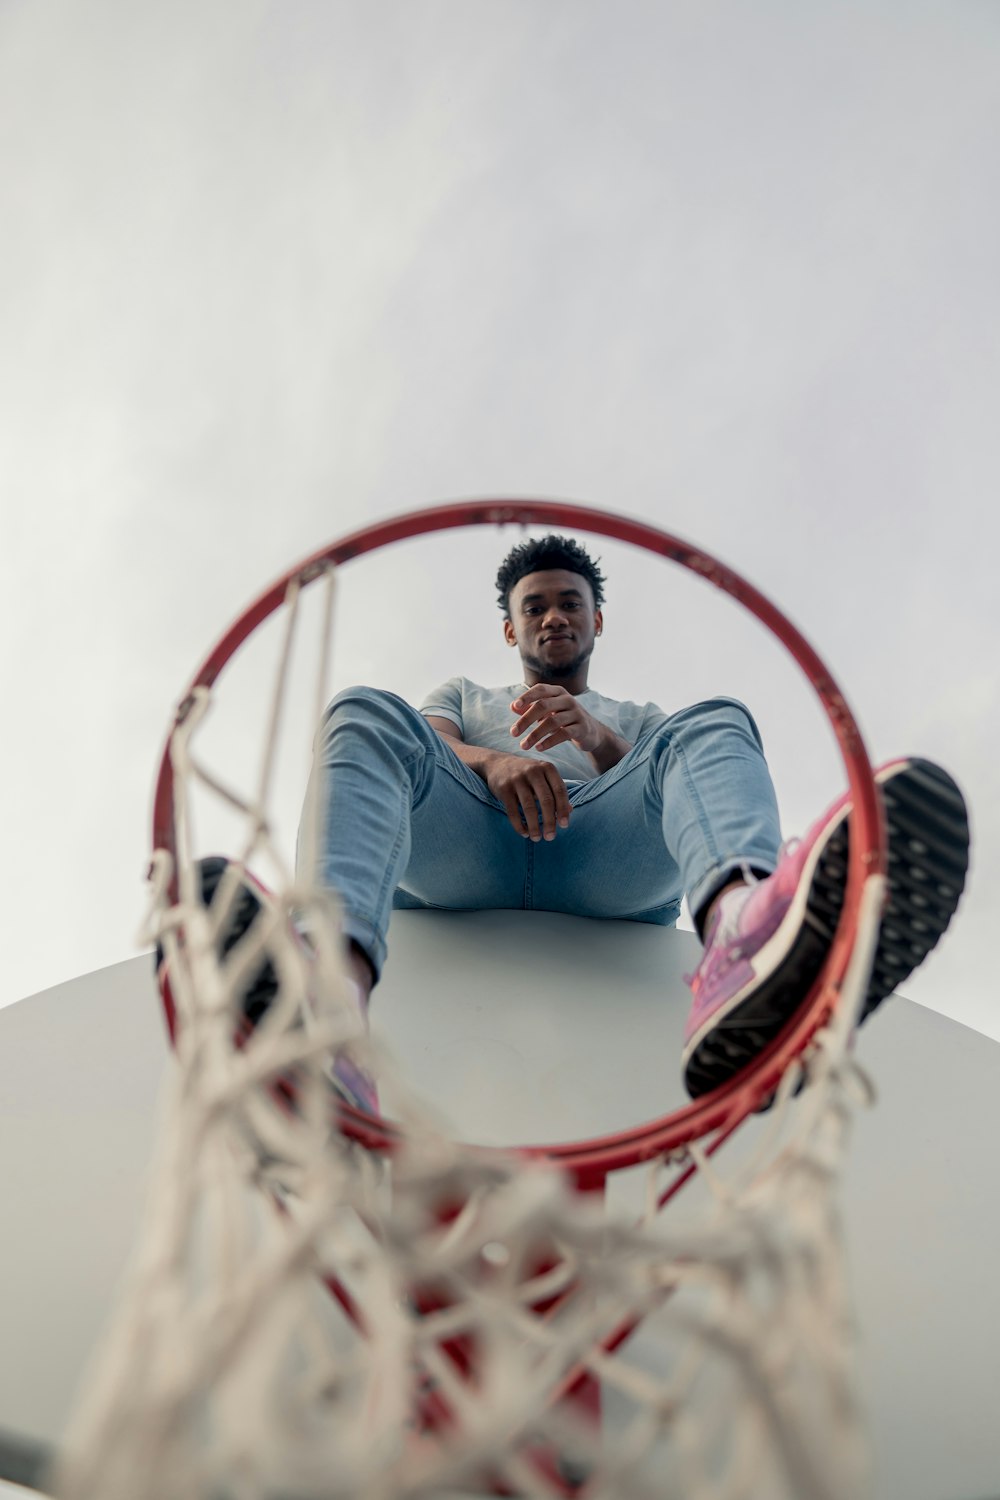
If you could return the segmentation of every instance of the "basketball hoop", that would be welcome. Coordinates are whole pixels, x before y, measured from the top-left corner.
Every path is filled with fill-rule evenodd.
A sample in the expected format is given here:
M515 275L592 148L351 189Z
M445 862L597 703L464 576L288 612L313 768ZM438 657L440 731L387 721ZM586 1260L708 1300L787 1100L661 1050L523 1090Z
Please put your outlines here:
M731 568L663 531L604 511L551 501L466 501L397 517L341 538L283 575L243 613L202 663L175 712L155 792L150 935L164 949L169 977L162 996L178 1062L141 1249L68 1439L56 1486L68 1500L173 1500L173 1496L422 1497L487 1493L600 1497L863 1497L868 1481L864 1424L857 1404L836 1197L851 1112L867 1087L847 1051L877 941L886 860L878 793L856 721L829 670L789 620ZM326 590L314 723L325 707L336 570L388 544L461 526L543 525L610 536L683 566L745 606L788 650L822 704L844 760L853 806L845 897L823 970L793 1020L742 1075L687 1107L629 1129L585 1140L490 1151L446 1139L417 1099L390 1122L332 1100L325 1071L340 1049L362 1046L342 969L336 899L292 873L272 838L267 804L303 590ZM250 794L234 789L198 759L198 732L226 665L263 621L284 611L285 627L258 782ZM219 951L232 892L202 906L189 804L194 784L238 810L246 828L237 871L265 852L282 877L266 917L228 958ZM646 1164L648 1209L639 1223L618 1222L599 1211L607 1175ZM279 997L254 1030L237 1034L240 987L263 954L279 973ZM773 1100L767 1138L754 1160L725 1175L719 1154L745 1120ZM694 1178L707 1189L708 1207L687 1224L659 1212Z

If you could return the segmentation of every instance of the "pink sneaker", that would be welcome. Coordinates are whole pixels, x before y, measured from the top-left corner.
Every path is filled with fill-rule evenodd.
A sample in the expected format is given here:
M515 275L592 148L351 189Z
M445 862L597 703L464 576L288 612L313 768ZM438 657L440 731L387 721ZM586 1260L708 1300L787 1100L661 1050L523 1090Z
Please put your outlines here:
M753 885L728 892L717 904L706 931L704 956L690 984L694 996L682 1053L685 1086L694 1099L711 1091L747 1066L785 1026L807 994L830 947L842 906L846 879L851 800L846 794L814 825L804 839L786 849L773 875ZM888 895L862 1020L922 962L944 933L959 903L968 865L969 831L965 800L949 774L928 761L913 758L894 761L875 773L886 808L889 850Z
M366 1113L380 1116L379 1100L375 1080L348 1055L341 1052L327 1070L327 1079L341 1097ZM264 904L271 900L270 893L251 875L247 874L241 884L226 931L219 944L219 957L227 954L246 935ZM277 977L270 959L264 956L256 972L251 976L241 1000L241 1010L249 1030L259 1022L273 1001L278 989ZM211 903L229 861L213 855L198 862L202 900L207 907ZM355 985L359 1010L363 1010L362 995Z
M363 1068L346 1052L340 1052L326 1072L327 1078L339 1096L365 1113L377 1117L381 1115L378 1091L373 1076Z

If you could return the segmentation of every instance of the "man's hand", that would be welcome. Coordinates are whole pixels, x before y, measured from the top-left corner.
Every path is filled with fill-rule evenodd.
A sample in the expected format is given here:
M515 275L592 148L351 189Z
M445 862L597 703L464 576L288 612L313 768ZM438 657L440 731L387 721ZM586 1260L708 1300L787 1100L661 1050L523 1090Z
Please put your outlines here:
M429 723L451 748L461 761L479 776L503 805L512 826L519 835L534 841L555 839L557 826L567 828L571 812L566 784L554 765L548 762L465 743L460 731L451 721L437 716L428 716Z
M537 841L541 838L550 841L556 837L557 826L567 828L571 811L566 785L558 770L549 762L494 751L479 771L490 790L502 803L513 828L522 836Z
M607 729L584 709L577 698L558 685L539 683L529 688L511 704L511 710L519 716L509 732L520 739L520 749L544 751L569 740L587 754L598 748ZM525 734L531 725L536 726Z
M536 683L512 702L511 709L518 716L510 731L512 736L519 737L520 749L544 752L561 743L570 742L590 756L600 773L619 762L631 747L625 740L591 715L567 689L554 684Z

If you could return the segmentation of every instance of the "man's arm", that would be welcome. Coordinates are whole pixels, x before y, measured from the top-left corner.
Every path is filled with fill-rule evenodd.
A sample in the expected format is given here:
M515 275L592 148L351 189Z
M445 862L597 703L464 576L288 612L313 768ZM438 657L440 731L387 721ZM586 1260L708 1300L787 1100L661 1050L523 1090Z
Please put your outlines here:
M602 725L604 736L599 746L588 753L598 772L602 773L617 765L632 748L632 744L619 735L608 726Z
M461 732L452 720L427 714L427 721L436 732L448 741L451 748L462 761L486 781L485 768L491 759L502 753L466 743Z
M428 723L448 744L455 754L478 775L503 805L513 828L520 836L550 841L555 838L557 826L568 827L571 810L566 785L558 770L548 761L467 744L453 721L438 716L426 715Z

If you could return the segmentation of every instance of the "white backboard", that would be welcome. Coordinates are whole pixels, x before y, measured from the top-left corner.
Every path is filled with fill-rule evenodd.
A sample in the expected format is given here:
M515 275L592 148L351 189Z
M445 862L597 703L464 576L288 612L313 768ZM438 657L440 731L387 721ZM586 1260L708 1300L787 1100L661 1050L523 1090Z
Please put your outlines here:
M878 1082L879 1104L857 1118L844 1196L853 1285L861 1332L861 1365L876 1452L879 1500L985 1500L999 1486L1000 1434L994 1411L1000 1383L1000 1205L996 1191L995 1143L1000 1136L1000 1044L897 996L860 1032L859 1056ZM493 1144L581 1138L657 1117L683 1102L678 1059L688 997L682 975L697 963L697 940L687 934L646 926L530 912L398 913L393 917L391 957L373 1003L373 1022L409 1076L465 1138ZM71 1401L109 1306L134 1233L169 1052L148 954L56 987L0 1012L0 1178L4 1186L4 1223L0 1247L0 1433L31 1443L57 1444ZM613 1180L611 1196L630 1190Z

